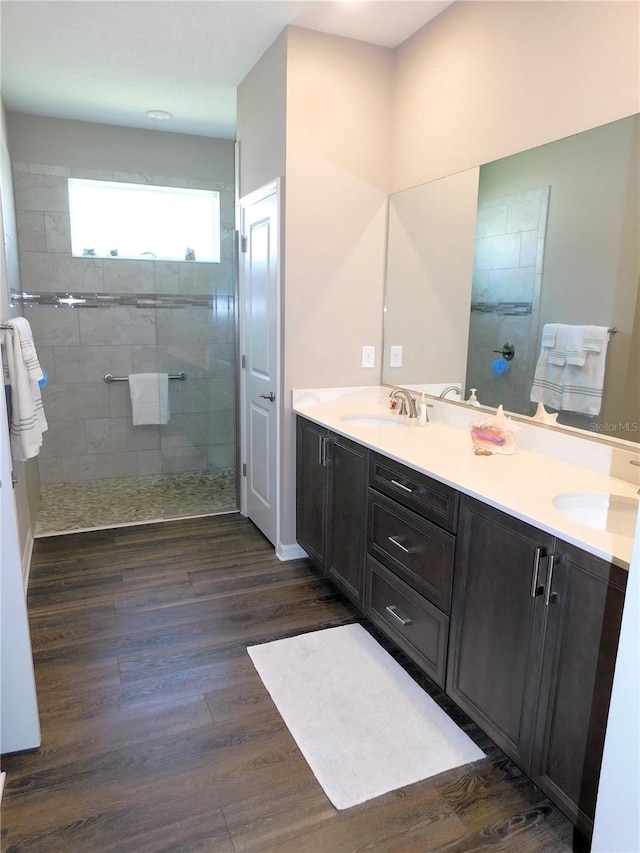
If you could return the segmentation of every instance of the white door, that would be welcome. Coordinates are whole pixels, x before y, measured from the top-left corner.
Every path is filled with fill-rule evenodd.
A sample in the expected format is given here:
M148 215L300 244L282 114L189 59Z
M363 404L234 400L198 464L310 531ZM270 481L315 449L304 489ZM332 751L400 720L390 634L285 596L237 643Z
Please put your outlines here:
M279 227L279 185L275 182L240 200L241 252L240 256L241 350L243 361L241 395L243 450L242 510L273 544L277 545L278 529L278 446L280 402L279 397Z

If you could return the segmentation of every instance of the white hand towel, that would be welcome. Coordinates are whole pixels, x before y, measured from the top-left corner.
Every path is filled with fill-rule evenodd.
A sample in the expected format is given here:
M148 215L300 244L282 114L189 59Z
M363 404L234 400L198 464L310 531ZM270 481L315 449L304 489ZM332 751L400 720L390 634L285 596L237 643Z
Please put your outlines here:
M141 373L128 375L132 410L133 425L164 424L169 422L168 373Z
M45 377L37 356L29 322L24 318L15 318L5 321L10 330L2 330L4 383L11 388L10 438L13 458L17 461L25 461L30 458L37 456L43 441L42 435L48 428L41 397L39 381Z

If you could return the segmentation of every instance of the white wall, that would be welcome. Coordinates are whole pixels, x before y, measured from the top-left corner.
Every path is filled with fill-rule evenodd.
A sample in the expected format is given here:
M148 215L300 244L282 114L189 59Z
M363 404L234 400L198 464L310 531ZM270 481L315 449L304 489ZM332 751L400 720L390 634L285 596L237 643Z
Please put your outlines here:
M393 190L398 190L513 154L635 113L640 111L639 65L640 5L636 2L578 0L546 2L516 0L471 2L457 1L397 49L394 112Z
M295 508L294 419L291 413L291 392L294 388L378 384L380 376L390 133L389 120L392 104L392 52L387 49L297 28L288 29L287 92L285 267L284 302L284 412L281 535L284 543L295 542ZM372 345L376 347L376 368L361 368L361 346Z
M239 198L285 175L287 41L286 29L265 53L237 88L237 139L239 143Z

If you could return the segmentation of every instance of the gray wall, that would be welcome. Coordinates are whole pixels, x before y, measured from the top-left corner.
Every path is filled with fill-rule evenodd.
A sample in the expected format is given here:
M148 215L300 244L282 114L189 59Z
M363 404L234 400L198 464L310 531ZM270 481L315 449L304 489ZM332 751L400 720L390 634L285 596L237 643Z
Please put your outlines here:
M135 303L95 307L56 307L46 304L20 306L32 326L40 359L50 379L42 395L49 426L38 462L42 483L70 482L107 477L235 468L235 320L233 240L234 214L234 165L233 142L7 113L9 148L13 163L22 290L46 300L66 292L81 295L107 294L125 299L161 296L164 307L151 308ZM71 258L67 186L68 176L219 190L221 194L222 260L219 264ZM128 383L104 384L104 373L118 375L155 370L189 374L186 382L170 382L171 421L165 426L132 427Z

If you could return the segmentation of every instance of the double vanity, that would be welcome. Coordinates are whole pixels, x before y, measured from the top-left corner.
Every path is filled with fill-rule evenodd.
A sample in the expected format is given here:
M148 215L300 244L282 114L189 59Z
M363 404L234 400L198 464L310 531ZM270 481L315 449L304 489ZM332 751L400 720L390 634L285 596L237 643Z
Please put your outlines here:
M467 425L484 414L477 409L432 399L426 427L389 409L389 387L294 391L293 409L297 416L297 540L318 568L382 631L406 653L554 801L586 836L592 829L600 767L637 507L637 453L625 451L614 460L602 458L608 448L542 428L524 426L514 455L475 456ZM590 468L570 461L573 453L576 460L589 456ZM552 453L540 452L545 442Z

